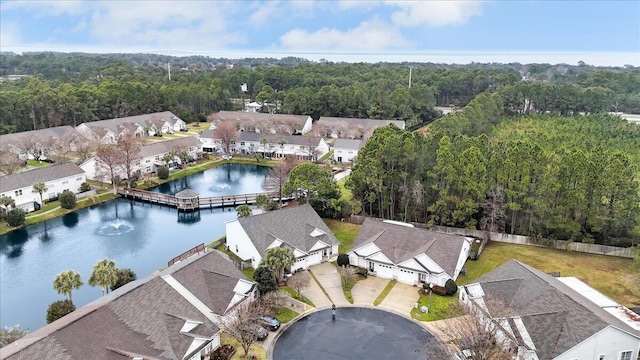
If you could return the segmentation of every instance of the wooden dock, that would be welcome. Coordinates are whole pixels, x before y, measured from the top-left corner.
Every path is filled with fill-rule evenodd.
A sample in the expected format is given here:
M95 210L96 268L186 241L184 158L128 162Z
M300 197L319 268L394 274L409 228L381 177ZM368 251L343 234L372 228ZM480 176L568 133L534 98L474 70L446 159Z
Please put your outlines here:
M248 205L255 204L257 196L262 195L267 195L271 200L278 201L278 197L267 192L217 196L209 197L198 197L197 201L181 202L173 195L165 194L143 190L130 188L128 189L118 189L118 194L123 197L129 199L176 208L180 211L196 211L203 208L215 208L234 207L245 204ZM282 200L293 200L294 196L282 197Z

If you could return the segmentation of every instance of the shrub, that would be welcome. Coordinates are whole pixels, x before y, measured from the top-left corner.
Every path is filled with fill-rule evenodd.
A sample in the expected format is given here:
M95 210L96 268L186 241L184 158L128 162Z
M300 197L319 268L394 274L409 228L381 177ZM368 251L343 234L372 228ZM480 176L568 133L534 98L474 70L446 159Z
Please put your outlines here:
M13 227L23 225L25 221L25 213L23 210L19 209L13 209L7 213L7 222L9 226Z
M67 300L56 301L50 305L47 311L46 319L47 323L51 323L60 318L74 311L75 311L75 305L71 301L67 299Z
M112 291L128 283L136 280L137 278L136 274L131 269L127 268L121 268L123 269L118 269L118 279L114 285L110 287Z
M442 296L446 296L447 294L446 288L441 286L435 285L433 285L432 288L432 292L438 295Z
M59 197L60 203L62 208L67 209L73 209L76 205L76 197L74 193L68 190L64 190L62 194Z
M356 274L360 275L366 278L368 274L368 270L367 269L362 267L358 267L356 270Z
M458 289L458 287L456 283L453 279L448 279L445 284L445 288L446 294L450 296L456 293Z
M156 169L156 172L159 179L167 179L169 176L169 170L168 168L164 166L161 166Z
M348 266L349 264L349 259L348 255L343 253L344 254L339 254L337 258L337 265L340 266Z
M256 281L260 294L265 294L271 291L274 291L276 287L276 281L274 272L269 268L265 266L258 266L253 275L255 281Z
M474 250L470 250L469 257L470 260L474 260L474 261L478 259L478 253Z
M90 184L86 182L85 182L81 184L80 188L80 192L84 192L89 191L92 189Z

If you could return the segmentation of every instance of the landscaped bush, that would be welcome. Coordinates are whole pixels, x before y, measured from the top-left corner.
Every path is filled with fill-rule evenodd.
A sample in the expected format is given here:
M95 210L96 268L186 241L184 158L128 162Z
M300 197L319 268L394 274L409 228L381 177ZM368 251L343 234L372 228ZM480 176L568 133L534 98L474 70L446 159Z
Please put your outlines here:
M75 310L75 306L71 301L67 299L67 300L56 301L50 305L47 311L46 319L47 323L51 323L56 320L74 311Z
M256 281L260 294L265 294L271 291L274 291L276 287L276 283L275 276L274 272L269 268L265 266L258 266L253 275L255 281Z
M62 208L67 209L73 209L76 205L76 197L74 193L68 190L64 190L62 194L59 197L60 203Z
M89 191L92 189L90 184L86 182L85 182L81 184L80 188L80 192L84 192Z
M456 293L458 289L458 287L456 283L453 279L448 279L445 284L445 288L446 294L450 296Z
M169 170L168 168L164 166L161 166L156 169L156 172L159 179L167 179L169 176Z
M357 267L356 271L356 275L357 274L366 278L368 274L368 270L365 268L361 267Z
M8 225L13 227L23 225L25 221L25 213L23 210L19 209L13 209L7 213L7 221Z
M136 274L131 269L127 268L121 268L123 269L118 269L118 279L114 285L110 287L112 291L128 283L136 280L137 278Z
M231 358L236 351L234 347L228 344L224 344L226 345L221 345L219 348L214 351L210 353L210 357L208 358L211 360L226 360L231 359Z
M339 254L337 258L337 265L340 266L348 266L349 264L349 259L348 255L343 253L344 254Z
M446 296L447 294L446 288L438 285L433 285L432 288L433 293L434 293L441 296Z

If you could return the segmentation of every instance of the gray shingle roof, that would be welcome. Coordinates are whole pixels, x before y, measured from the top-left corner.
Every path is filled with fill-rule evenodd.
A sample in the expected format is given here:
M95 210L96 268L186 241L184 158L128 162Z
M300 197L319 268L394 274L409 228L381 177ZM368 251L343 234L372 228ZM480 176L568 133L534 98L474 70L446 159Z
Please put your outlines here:
M20 145L26 138L34 138L32 137L47 139L60 139L66 136L80 136L72 126L59 126L50 128L2 135L0 135L0 145L3 146L10 144L16 146Z
M356 126L361 126L365 128L369 128L376 127L385 126L389 124L393 124L400 128L404 128L405 122L401 120L393 120L371 119L352 118L332 117L320 117L315 124L323 125L329 127L335 126L338 123L344 123L347 127Z
M198 276L212 274L233 279L234 283L246 277L215 250L205 254L186 259L152 276L127 285L83 307L55 322L37 330L0 351L0 358L14 360L30 359L42 357L58 360L94 359L98 360L131 359L133 354L141 355L146 359L158 359L181 360L195 336L213 336L219 329L165 281L162 276L171 275L196 295L207 292L207 298L202 300L213 309L218 306L226 308L228 294L217 294L229 288L210 281L197 281ZM179 332L187 319L203 323L186 333ZM202 284L204 289L195 289Z
M170 111L147 114L118 118L97 121L82 123L89 128L105 128L110 130L117 134L120 133L120 126L128 126L125 124L137 124L144 127L145 125L167 121L173 125L179 118Z
M59 164L55 164L5 176L0 177L0 193L31 186L36 182L46 182L77 175L84 174L84 171L77 165L73 163L61 163Z
M266 252L266 248L274 241L274 237L283 241L287 244L304 252L308 252L318 240L331 245L337 245L338 241L330 230L315 211L308 203L303 205L295 206L238 219L239 222L253 243L260 254L264 256ZM315 237L310 236L311 231L317 228L326 234Z
M365 141L361 140L347 139L337 139L334 144L334 148L339 149L337 148L349 149L358 150L365 145Z
M303 126L309 116L307 115L274 114L233 111L220 111L209 116L214 121L233 121L237 122L250 121L272 121L281 119L288 120L293 120Z
M176 149L176 147L195 147L199 149L202 144L200 142L197 138L192 136L177 138L146 145L140 147L140 156L141 158L153 156L163 154Z
M268 134L243 131L240 135L239 141L255 142L259 143L261 139L265 138L268 139L273 149L276 149L279 145L277 144L279 140L284 139L286 144L295 145L312 146L317 147L320 143L322 137L318 137L299 135ZM209 138L214 139L216 138L214 130L206 130L198 135L202 138Z
M351 249L356 249L371 242L375 243L381 250L394 264L398 264L424 253L439 265L449 275L453 277L463 244L467 241L463 236L446 234L424 229L399 225L385 222L375 219L367 218L361 227Z
M486 295L499 298L521 317L534 344L540 359L553 359L608 326L613 325L640 338L640 334L636 331L557 279L525 264L515 260L511 260L478 279ZM489 309L490 313L499 309Z

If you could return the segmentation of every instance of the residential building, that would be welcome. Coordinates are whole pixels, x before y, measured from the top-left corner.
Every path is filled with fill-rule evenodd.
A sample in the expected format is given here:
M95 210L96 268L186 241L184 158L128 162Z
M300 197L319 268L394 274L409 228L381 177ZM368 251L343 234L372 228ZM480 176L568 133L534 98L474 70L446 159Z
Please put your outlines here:
M129 136L138 137L158 135L175 132L186 127L186 123L171 112L170 111L126 117L83 123L77 126L76 130L86 138L88 139L106 144L115 144L123 136Z
M230 152L246 154L260 153L267 157L279 157L294 156L302 160L314 160L323 156L329 152L329 146L323 138L317 137L294 135L287 135L265 134L245 132L239 132L239 139L231 144L230 148ZM224 146L221 140L215 138L215 130L207 130L202 132L199 137L202 143L202 150L205 152L224 152Z
M349 254L350 264L365 268L377 276L396 280L408 284L415 285L422 283L444 286L448 279L456 280L468 257L471 246L472 239L457 235L451 235L414 227L413 225L396 221L366 218L359 231Z
M221 320L233 313L239 304L255 299L257 287L216 251L210 252L185 259L152 276L128 284L3 348L0 354L0 359L15 360L41 358L77 360L140 359L200 360L220 345Z
M338 253L338 241L330 230L315 211L309 204L298 205L230 221L226 223L226 236L228 249L244 260L251 263L252 267L257 268L269 249L277 247L287 247L293 250L296 260L289 270L293 272L299 269L304 269L327 260Z
M72 126L60 126L51 128L1 135L0 136L0 146L18 155L23 160L40 158L48 154L56 152L56 146L63 144L68 144L70 150L75 150L75 146L78 141L83 141L82 137Z
M563 360L585 359L606 360L635 360L640 350L640 333L626 322L613 315L586 296L595 295L591 290L586 293L577 291L563 281L516 260L511 260L481 277L474 283L461 287L459 293L460 301L476 316L489 326L494 326L498 335L505 339L511 352L517 359L532 360L544 359Z
M246 103L245 106L245 111L251 113L259 113L262 107L262 104L258 103L254 101L255 102Z
M0 195L8 196L14 199L15 206L27 212L35 211L42 206L42 200L47 200L58 197L64 190L68 190L74 193L80 193L80 188L82 183L86 182L86 176L84 171L80 167L73 163L60 163L0 177ZM45 183L47 191L42 194L43 198L41 200L39 194L33 192L33 184L39 182Z
M313 135L327 137L351 139L368 139L376 128L392 124L401 129L405 129L405 122L401 120L391 120L369 119L351 118L329 117L320 117L317 121L313 123Z
M209 116L211 124L210 129L214 129L219 122L234 122L239 130L245 132L254 132L266 134L275 134L286 135L305 134L312 130L312 118L307 115L299 115L277 114L249 112L235 111L220 111Z
M336 139L334 146L334 152L332 156L333 160L339 163L353 163L357 157L359 149L363 147L366 143L366 141L358 139Z
M197 159L201 151L201 143L196 137L188 136L154 143L146 145L140 147L140 152L138 158L134 163L132 169L132 173L137 176L144 176L155 172L158 166L167 166L173 170L181 164L180 158L176 154L167 164L165 157L166 153L183 151L188 153L191 159ZM106 170L100 163L98 157L92 157L81 164L80 166L86 173L87 178L93 180L105 180ZM120 166L115 170L120 179L126 179L126 173L124 167Z

